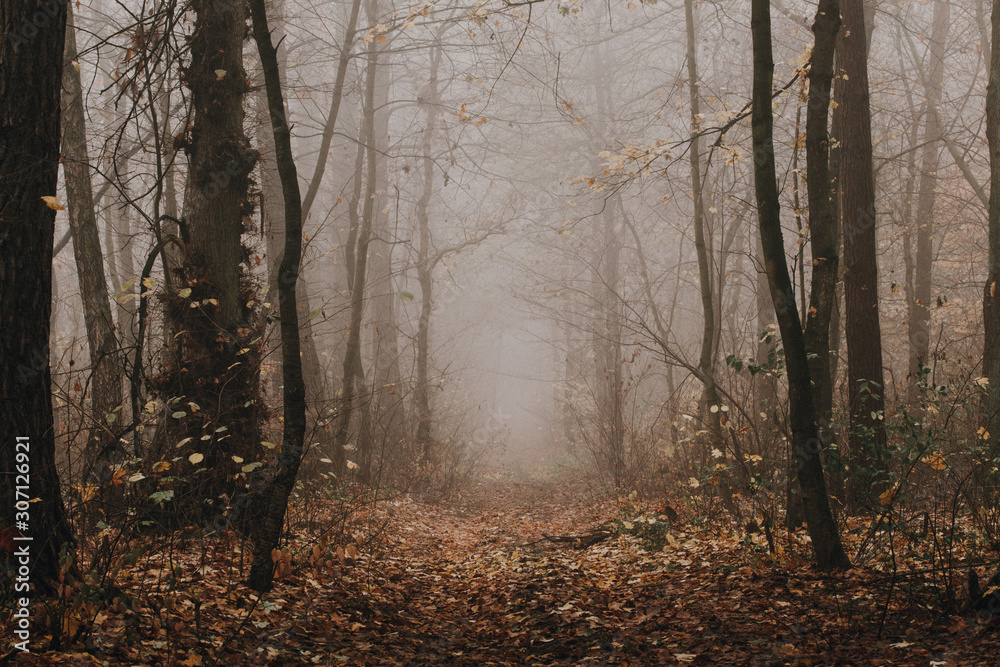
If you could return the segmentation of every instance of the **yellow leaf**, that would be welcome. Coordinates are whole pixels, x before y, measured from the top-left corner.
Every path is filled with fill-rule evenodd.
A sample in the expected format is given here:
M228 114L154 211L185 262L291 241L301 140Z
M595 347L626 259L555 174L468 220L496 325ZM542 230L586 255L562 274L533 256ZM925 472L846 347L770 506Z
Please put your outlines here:
M180 290L179 290L177 294L180 298L187 298L191 295L192 291L191 288L184 288Z
M204 460L204 455L200 453L192 453L187 459L193 464L198 464Z
M148 289L154 289L157 284L157 280L152 277L147 277L142 280L142 285Z
M58 200L55 196L42 196L41 198L49 208L56 211L61 211L66 209Z

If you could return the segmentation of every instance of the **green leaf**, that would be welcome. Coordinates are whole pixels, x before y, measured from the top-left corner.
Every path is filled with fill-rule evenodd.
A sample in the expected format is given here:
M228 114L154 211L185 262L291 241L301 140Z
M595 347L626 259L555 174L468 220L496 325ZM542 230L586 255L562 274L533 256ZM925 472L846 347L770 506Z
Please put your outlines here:
M257 462L250 463L242 466L242 472L247 473L251 472L256 469L262 466L262 462Z
M401 291L398 296L402 300L407 301L411 301L414 299L414 295L410 292L406 291Z
M181 419L187 416L187 413L184 411L179 411L172 413L172 417L176 419Z

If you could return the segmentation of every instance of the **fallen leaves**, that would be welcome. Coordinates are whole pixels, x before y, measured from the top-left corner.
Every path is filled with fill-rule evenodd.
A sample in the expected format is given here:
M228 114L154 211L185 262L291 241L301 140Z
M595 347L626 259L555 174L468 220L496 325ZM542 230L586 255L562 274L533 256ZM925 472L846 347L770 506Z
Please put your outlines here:
M892 601L880 638L875 631L882 611L881 572L861 568L832 576L815 572L807 560L808 547L796 534L788 535L776 557L757 538L693 520L681 505L644 508L637 500L609 501L592 497L581 486L544 480L520 481L502 476L465 491L459 503L423 504L399 497L354 512L335 536L322 526L309 533L294 518L289 521L289 540L271 554L276 576L276 588L259 598L239 584L249 552L233 534L202 535L177 549L153 548L123 563L123 586L146 591L131 607L99 612L92 638L107 664L374 665L566 665L927 664L945 651L990 651L989 640L973 642L977 626L957 616L932 625L932 615ZM38 664L74 664L66 654L38 654ZM653 550L646 531L654 529L662 539ZM384 539L372 549L372 534Z

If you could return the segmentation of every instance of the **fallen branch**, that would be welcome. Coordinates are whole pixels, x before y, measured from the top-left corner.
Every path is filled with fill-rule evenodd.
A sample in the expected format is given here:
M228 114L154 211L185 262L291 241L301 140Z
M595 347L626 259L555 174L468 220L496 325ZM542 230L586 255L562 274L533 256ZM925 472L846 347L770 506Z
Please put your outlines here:
M538 540L538 542L545 540L559 544L570 544L575 548L580 549L584 549L610 538L614 534L611 530L602 527L581 535L571 535L557 536L543 535L542 540Z

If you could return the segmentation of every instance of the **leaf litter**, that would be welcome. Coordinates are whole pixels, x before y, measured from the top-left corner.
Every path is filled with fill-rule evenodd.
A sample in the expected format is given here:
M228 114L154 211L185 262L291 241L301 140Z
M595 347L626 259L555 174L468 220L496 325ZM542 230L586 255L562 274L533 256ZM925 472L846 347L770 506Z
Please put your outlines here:
M122 604L99 611L82 650L40 652L20 657L21 664L142 665L861 665L993 665L999 644L992 619L939 614L894 596L887 603L884 571L862 568L827 575L812 569L803 537L792 534L774 556L755 537L698 523L681 511L594 496L578 483L541 478L519 481L499 476L482 480L457 499L446 503L423 503L406 498L384 501L355 518L353 542L336 545L305 531L293 532L285 549L275 555L280 577L272 590L259 598L240 583L239 567L248 565L240 548L227 539L192 541L158 567L148 558L121 572L123 589L130 584L149 591L129 609ZM658 529L659 541L650 541L650 527Z

